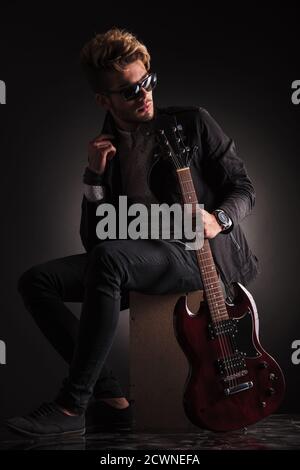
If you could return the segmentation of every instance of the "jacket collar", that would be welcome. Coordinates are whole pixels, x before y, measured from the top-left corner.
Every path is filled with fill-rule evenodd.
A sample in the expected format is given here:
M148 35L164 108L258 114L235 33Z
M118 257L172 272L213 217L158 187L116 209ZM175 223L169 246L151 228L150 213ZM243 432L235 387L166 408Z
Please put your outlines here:
M122 194L122 181L121 176L120 161L118 151L113 158L107 163L107 169L105 173L105 184L111 191L113 196L114 195ZM175 124L174 116L166 111L167 110L163 108L155 107L154 110L153 124L153 128L154 132L157 130L162 128L167 131ZM107 112L104 121L102 129L102 134L110 134L115 136L114 143L118 144L118 139L120 138L120 134L118 133L115 121L113 117L110 112ZM155 162L159 160L158 156L153 163L152 168ZM155 148L153 153L155 156Z

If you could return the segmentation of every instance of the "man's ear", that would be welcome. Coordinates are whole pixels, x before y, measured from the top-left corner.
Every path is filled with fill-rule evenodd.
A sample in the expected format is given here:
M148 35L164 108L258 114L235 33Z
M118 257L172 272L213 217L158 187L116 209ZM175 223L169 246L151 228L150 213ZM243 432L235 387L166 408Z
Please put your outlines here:
M96 93L95 95L95 99L97 104L98 105L108 110L110 108L110 104L109 97L104 95L100 93Z

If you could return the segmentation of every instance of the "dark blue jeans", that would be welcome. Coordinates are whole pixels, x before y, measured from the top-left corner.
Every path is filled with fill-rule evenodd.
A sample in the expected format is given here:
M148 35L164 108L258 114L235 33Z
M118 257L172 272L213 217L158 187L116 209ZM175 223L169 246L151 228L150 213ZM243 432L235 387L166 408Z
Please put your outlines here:
M196 260L195 252L185 250L184 245L176 242L149 240L117 240L103 242L95 246L93 250L87 253L57 259L35 266L24 273L19 280L19 289L27 308L42 331L63 358L70 364L69 375L65 380L57 398L59 403L77 411L84 411L93 392L101 397L122 397L123 393L120 386L105 362L112 345L118 322L120 310L128 307L128 293L132 290L150 294L160 294L192 291L203 288ZM63 302L82 302L82 309L80 323Z

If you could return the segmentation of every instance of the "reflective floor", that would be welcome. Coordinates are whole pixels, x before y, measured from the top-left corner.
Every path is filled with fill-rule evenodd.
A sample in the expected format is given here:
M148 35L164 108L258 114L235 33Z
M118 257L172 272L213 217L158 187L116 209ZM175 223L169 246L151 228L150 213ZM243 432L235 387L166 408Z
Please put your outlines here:
M25 439L19 435L11 433L3 427L0 430L0 450L117 450L157 450L161 449L182 450L227 450L231 449L238 450L254 449L259 450L295 449L300 450L300 416L282 415L274 415L242 431L216 434L208 431L201 430L191 433L165 433L129 432L110 434L92 434L81 438L56 441Z

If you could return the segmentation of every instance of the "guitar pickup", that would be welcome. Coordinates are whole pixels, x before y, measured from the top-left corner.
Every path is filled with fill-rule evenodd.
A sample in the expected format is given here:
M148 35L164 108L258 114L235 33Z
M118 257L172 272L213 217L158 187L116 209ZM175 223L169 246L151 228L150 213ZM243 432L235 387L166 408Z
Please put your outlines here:
M234 319L230 319L226 320L223 320L218 322L210 323L208 326L208 330L210 339L214 339L219 336L222 335L229 335L233 337L237 334L238 330L238 329L237 325L238 321Z

